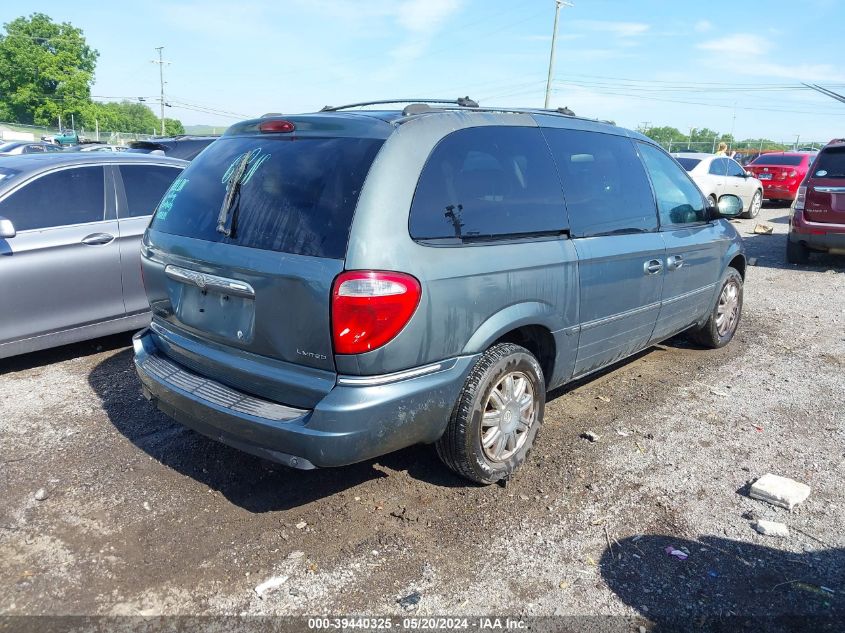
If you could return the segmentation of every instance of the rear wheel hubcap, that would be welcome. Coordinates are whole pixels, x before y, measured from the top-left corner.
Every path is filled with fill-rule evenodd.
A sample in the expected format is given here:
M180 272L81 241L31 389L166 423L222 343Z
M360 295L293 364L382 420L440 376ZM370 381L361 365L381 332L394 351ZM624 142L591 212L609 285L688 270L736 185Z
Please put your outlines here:
M501 378L490 393L485 404L480 432L482 449L488 460L499 462L507 460L523 447L528 437L528 433L535 422L536 410L534 389L528 376L522 372L510 372Z

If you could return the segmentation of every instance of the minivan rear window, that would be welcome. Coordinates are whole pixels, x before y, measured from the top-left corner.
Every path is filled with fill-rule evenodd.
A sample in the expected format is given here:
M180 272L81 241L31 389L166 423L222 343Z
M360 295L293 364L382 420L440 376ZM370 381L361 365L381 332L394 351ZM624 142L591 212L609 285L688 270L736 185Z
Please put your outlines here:
M383 140L363 138L265 137L224 137L209 146L173 183L158 206L150 228L161 232L209 241L302 255L340 259L344 257L353 213L365 178ZM218 217L232 174L247 152L252 152L237 195L230 206L231 236L217 231Z
M772 165L793 166L797 166L801 164L805 156L785 155L767 155L763 154L750 163L753 165Z
M836 148L829 148L822 151L819 155L814 167L813 176L821 178L845 178L845 147L838 147Z

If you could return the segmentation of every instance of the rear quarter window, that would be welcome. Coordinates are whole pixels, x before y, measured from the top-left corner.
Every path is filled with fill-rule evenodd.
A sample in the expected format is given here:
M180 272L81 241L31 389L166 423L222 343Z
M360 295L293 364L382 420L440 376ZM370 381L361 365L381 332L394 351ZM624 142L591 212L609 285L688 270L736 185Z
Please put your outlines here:
M148 216L152 214L162 197L181 171L179 167L170 167L155 165L120 165L119 170L125 193L126 201L126 206L121 208L120 218Z
M561 186L549 150L539 129L522 127L483 126L456 131L442 139L432 152L422 171L410 211L409 228L411 237L417 240L456 242L559 233L567 228Z
M845 147L837 147L823 150L818 156L813 168L812 176L822 178L845 178Z
M224 137L211 144L173 183L160 203L151 223L151 229L202 240L303 255L340 259L344 257L352 217L365 177L383 141L379 139L357 138L271 137ZM231 236L217 231L218 217L234 167L248 151L252 153L238 193L231 206Z

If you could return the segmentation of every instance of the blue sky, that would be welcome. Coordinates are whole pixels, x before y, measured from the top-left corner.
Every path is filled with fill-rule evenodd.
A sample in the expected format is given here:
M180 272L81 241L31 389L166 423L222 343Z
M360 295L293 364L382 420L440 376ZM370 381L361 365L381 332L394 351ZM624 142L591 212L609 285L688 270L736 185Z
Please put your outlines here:
M264 113L312 111L326 105L389 97L454 97L467 94L487 105L542 106L555 0L275 0L185 0L126 2L31 0L0 5L0 21L6 22L22 14L39 11L82 28L90 44L100 52L93 94L103 98L156 97L159 88L154 46L164 46L168 100L174 105L166 113L188 124L205 123L224 127L240 118ZM845 105L809 90L794 89L803 81L819 83L843 94L845 88L841 27L845 22L845 2L838 0L768 1L573 0L575 6L561 10L552 107L567 105L579 115L612 120L628 128L641 124L707 127L742 138L763 135L776 140L824 140L845 135Z

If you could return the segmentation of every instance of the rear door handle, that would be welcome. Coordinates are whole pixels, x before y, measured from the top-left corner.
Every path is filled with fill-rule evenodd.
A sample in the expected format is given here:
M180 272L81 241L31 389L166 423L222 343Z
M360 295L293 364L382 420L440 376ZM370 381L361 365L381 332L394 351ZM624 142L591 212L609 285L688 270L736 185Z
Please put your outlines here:
M678 269L684 265L684 258L680 255L672 255L667 258L667 268L670 270L674 270Z
M645 274L650 275L658 274L662 270L663 266L660 260L655 259L644 262L644 270Z
M94 233L84 237L81 241L81 243L92 246L97 245L104 245L109 243L114 240L114 236L110 234L104 233Z

